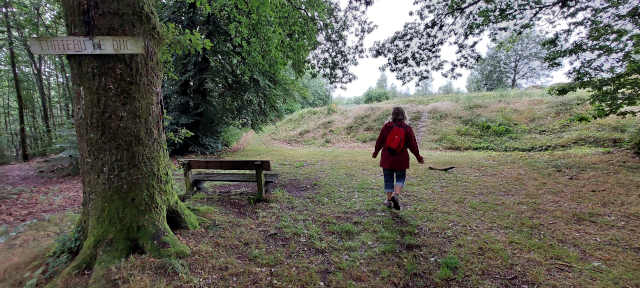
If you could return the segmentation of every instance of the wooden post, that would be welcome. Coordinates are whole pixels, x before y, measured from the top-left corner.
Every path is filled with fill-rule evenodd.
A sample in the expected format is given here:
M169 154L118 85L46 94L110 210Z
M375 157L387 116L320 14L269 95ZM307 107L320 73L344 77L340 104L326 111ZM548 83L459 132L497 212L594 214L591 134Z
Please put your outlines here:
M262 201L264 190L265 192L265 180L263 168L262 163L261 161L257 161L256 163L255 161L256 177L257 187L258 189L256 197L256 201Z
M183 201L189 199L192 195L194 189L193 182L193 177L190 163L187 161L181 163L184 171L185 187L185 193L183 197Z

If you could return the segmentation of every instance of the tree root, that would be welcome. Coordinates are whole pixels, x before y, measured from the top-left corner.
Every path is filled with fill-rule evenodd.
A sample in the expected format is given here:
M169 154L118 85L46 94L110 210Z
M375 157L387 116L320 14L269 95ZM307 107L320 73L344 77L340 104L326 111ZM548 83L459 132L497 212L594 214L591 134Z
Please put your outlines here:
M181 242L171 229L199 229L198 217L175 197L175 201L167 207L166 217L159 217L156 222L147 222L140 226L133 235L118 233L110 227L90 227L82 248L79 253L67 268L46 287L52 288L57 287L68 287L72 277L82 271L92 271L89 287L98 287L113 286L107 275L109 270L116 262L126 258L133 254L149 254L158 258L175 257L181 258L188 256L190 252L189 247Z

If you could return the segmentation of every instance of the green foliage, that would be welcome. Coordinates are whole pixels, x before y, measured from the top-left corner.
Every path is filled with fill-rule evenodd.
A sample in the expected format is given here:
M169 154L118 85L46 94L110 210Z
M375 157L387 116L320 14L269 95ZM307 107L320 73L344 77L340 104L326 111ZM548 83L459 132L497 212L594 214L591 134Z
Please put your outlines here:
M385 72L381 72L381 74L376 83L375 89L387 90L388 82L388 80Z
M453 85L452 81L447 81L446 83L438 88L438 90L437 94L442 94L446 95L455 94L459 94L463 92L458 88L455 88Z
M44 277L45 278L54 273L56 273L64 269L69 262L75 257L82 247L83 232L81 228L77 227L68 234L62 234L55 240L56 244L56 248L48 255L46 263L49 265L48 270Z
M297 96L298 100L293 103L300 103L301 109L320 107L329 105L332 99L329 85L327 80L323 79L319 76L313 77L313 73L307 71L303 77L299 81L300 88Z
M241 138L246 131L235 127L230 126L223 129L221 137L222 139L222 144L226 147L230 147L234 145Z
M441 260L440 265L441 263L440 268L437 275L436 276L437 279L442 280L450 279L454 277L454 272L458 269L459 265L459 261L455 256L449 255L447 255L446 258Z
M579 89L591 89L590 101L597 118L609 115L636 115L636 111L623 108L640 104L640 51L640 22L638 16L640 9L636 1L531 1L527 0L483 1L431 1L420 1L420 7L412 13L420 19L406 25L383 42L376 42L372 50L374 57L384 56L388 62L380 68L389 68L405 84L415 78L426 79L431 71L441 71L445 77L460 77L459 68L472 68L481 57L476 48L478 40L488 35L494 41L512 36L519 37L532 29L548 30L548 27L555 27L553 36L542 43L547 52L543 62L551 68L561 67L564 60L569 60L570 68L566 75L572 80L570 84L553 88L551 92L556 95L563 95ZM449 42L457 47L455 61L444 60L438 51Z
M434 94L433 88L433 83L434 79L430 74L429 77L418 82L418 84L414 94L417 95L429 95Z
M496 44L489 45L487 55L478 63L474 69L473 78L467 80L467 85L473 86L467 91L491 91L501 89L513 89L533 85L539 85L544 84L551 79L551 68L542 61L548 52L541 46L545 39L542 35L530 31L520 35L512 35L499 39Z
M172 57L173 77L166 77L163 87L164 101L168 116L166 133L178 134L185 128L194 134L188 138L168 138L168 146L174 154L217 152L224 148L222 137L223 131L228 126L247 127L258 130L263 126L299 109L329 105L331 98L329 84L347 83L356 77L349 71L349 65L364 53L364 49L353 49L362 43L363 37L373 29L362 13L360 5L353 3L344 10L334 3L322 0L304 1L239 1L235 0L215 1L186 1L175 0L160 3L160 16L169 37L167 53ZM349 45L346 40L347 34L357 36Z
M640 129L637 131L636 131L632 137L631 143L631 147L635 152L636 154L640 154Z
M588 115L582 113L578 113L576 114L570 118L568 120L569 123L577 122L582 123L587 123L592 121L592 118Z
M476 115L471 117L463 119L462 123L468 127L458 128L457 133L463 135L473 136L477 137L488 136L493 136L500 137L505 136L514 132L511 123L504 121L500 121L492 119L488 119L480 116Z
M390 96L388 91L384 89L380 89L376 88L377 89L370 89L366 91L362 97L364 98L363 101L368 104L390 100Z
M4 165L9 164L12 162L11 151L9 147L9 142L10 137L6 137L10 135L2 134L0 134L0 165Z
M474 69L475 70L471 70L467 78L466 83L466 87L465 87L468 93L476 93L481 92L486 90L483 87L483 80L479 73Z
M77 139L76 132L72 122L68 122L63 125L60 125L57 132L51 147L50 146L47 152L51 154L58 154L64 157L73 157L77 159L79 156L78 144Z
M189 264L185 261L180 259L174 258L164 258L159 261L159 266L165 271L165 276L167 276L171 273L176 273L181 279L189 275L190 269Z

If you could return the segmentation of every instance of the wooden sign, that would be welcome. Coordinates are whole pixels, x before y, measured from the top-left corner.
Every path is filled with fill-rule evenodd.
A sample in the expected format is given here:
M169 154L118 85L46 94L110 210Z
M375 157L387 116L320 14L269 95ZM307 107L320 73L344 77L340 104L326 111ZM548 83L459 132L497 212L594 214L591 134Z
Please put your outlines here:
M144 43L142 37L116 36L104 36L82 37L66 36L68 37L35 37L29 39L31 49L34 54L140 54L144 53Z

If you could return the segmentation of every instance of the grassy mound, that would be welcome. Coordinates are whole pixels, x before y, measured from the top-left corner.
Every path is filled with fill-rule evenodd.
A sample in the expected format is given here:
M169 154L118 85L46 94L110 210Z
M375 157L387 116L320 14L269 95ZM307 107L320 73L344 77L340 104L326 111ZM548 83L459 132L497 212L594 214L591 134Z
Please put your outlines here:
M379 130L390 115L391 107L400 105L406 108L414 131L422 137L420 145L423 149L509 151L540 151L569 149L575 147L610 148L627 148L631 146L640 121L637 117L624 118L613 116L603 119L590 120L586 92L580 92L561 97L550 96L544 91L499 91L474 94L439 95L393 99L380 104L338 107L337 111L323 108L308 109L297 112L267 130L271 138L283 144L302 147L319 147L370 148L377 138Z

